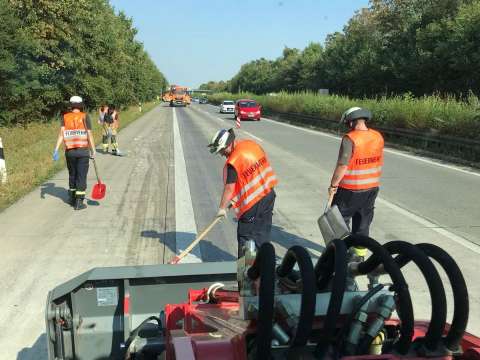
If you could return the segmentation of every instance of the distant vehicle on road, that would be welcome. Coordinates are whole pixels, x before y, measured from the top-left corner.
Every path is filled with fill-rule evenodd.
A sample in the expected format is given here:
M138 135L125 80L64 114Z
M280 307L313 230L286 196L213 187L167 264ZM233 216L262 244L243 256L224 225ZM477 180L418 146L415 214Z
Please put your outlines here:
M206 104L208 103L208 99L206 98L200 98L199 103L202 104Z
M232 115L235 111L235 105L234 101L230 100L225 100L220 104L219 108L219 112L222 113L232 113Z
M199 103L199 98L195 97L194 99L193 97L191 101L195 103Z
M245 99L241 99L236 101L235 108L235 118L239 117L241 121L249 119L259 121L261 118L261 106L255 100Z
M164 100L169 102L171 107L176 106L185 106L189 105L191 101L188 88L186 87L175 85L171 85L170 90L169 92L164 95Z

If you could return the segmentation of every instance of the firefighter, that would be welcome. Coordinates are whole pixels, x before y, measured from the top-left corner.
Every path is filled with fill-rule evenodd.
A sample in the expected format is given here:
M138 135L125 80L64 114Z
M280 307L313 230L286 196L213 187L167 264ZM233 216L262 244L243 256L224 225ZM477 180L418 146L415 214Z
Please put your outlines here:
M214 135L209 145L211 153L223 155L227 159L223 170L224 186L217 217L226 217L230 203L238 219L237 231L238 251L239 259L244 253L244 245L247 240L254 240L258 247L264 242L269 241L272 222L272 216L276 194L273 187L277 185L277 177L271 166L263 149L255 142L251 140L235 140L235 135L233 129L222 129Z
M103 116L102 126L103 130L102 143L103 151L108 153L109 147L109 140L112 148L112 154L117 156L118 150L117 136L118 122L118 113L113 105L108 105L105 109Z
M99 125L103 126L104 118L105 114L108 110L108 106L101 106L99 110L99 114L98 123Z
M374 204L379 191L380 178L382 173L384 141L382 136L379 132L368 128L367 123L373 117L369 110L358 107L352 107L342 115L341 122L349 127L349 132L343 137L337 162L328 191L330 195L334 195L332 204L337 206L348 226L352 220L351 233L369 236L369 228L374 216ZM366 256L366 248L355 248L351 255L362 257Z
M89 158L94 158L96 153L94 141L91 130L92 126L90 117L87 113L83 112L83 99L79 96L72 96L70 99L70 111L62 115L61 120L61 126L53 156L53 160L57 161L59 158L58 150L62 142L64 143L66 160L69 176L69 201L75 210L85 209L84 198L85 198L87 183L86 183L89 164Z

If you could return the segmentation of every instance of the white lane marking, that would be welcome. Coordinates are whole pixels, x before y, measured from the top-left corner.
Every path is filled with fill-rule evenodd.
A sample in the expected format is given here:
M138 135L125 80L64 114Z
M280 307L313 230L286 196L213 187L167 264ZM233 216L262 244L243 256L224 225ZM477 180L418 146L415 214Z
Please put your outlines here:
M243 130L241 130L242 132L251 137L255 139L260 142L262 142L264 141L260 138L254 135L247 131Z
M384 149L385 152L400 156L432 165L463 173L480 177L480 173L469 170L463 169L453 165L443 164L433 160L424 157L411 155L397 150L389 149ZM318 130L313 130L285 123L262 117L262 121L263 120L280 125L292 128L306 132L334 139L339 139L342 137L334 135L325 133Z
M401 207L379 197L377 201L398 213L422 225L455 242L476 253L480 254L480 246L439 226L438 225L423 218ZM280 122L265 118L262 117L263 120L280 125L300 130L306 132L322 136L337 139L341 137L314 130L304 128L293 125ZM393 150L386 149L385 151L404 156L417 160L431 163L431 164L449 168L459 171L468 173L473 175L480 176L480 174L472 172L451 166L437 163L436 162L406 154Z
M334 139L340 139L341 137L334 135L326 133L316 130L309 129L278 121L262 117L261 120L269 122L287 127L292 128L303 131L309 133L326 137Z
M460 168L456 166L439 163L435 161L422 157L406 154L402 152L397 151L397 150L386 149L383 151L393 154L414 160L426 163L451 170L460 172L480 177L480 173Z
M474 243L443 228L438 225L411 212L401 207L381 198L378 198L377 201L383 205L400 214L410 219L451 240L480 255L480 246Z
M183 250L195 239L197 232L197 227L195 221L186 167L181 137L178 124L175 108L173 108L173 122L174 144L175 174L175 197L176 245L176 252L177 256ZM180 261L184 263L195 263L202 262L201 257L200 248L197 244L187 256Z
M225 119L220 118L202 109L201 111L203 112L210 117L223 123L223 122L227 122L227 123L229 122ZM262 142L264 141L260 138L256 136L245 130L237 130L236 128L236 131L242 132L248 136L249 136L255 139L260 142Z

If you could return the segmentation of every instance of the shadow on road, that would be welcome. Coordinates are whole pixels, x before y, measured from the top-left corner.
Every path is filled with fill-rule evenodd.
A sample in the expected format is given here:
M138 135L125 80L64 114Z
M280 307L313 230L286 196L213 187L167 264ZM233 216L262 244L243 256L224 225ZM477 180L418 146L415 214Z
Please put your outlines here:
M25 348L19 351L17 355L16 360L48 360L48 353L46 343L46 333L44 333L39 336L35 342L31 347Z
M230 253L222 249L215 245L210 241L206 240L202 240L200 243L201 252L202 256L202 260L205 262L228 261L237 261L237 256Z
M179 238L187 239L192 242L195 238L197 234L181 232L172 232L160 233L155 230L143 230L141 233L141 237L155 239L157 239L160 244L166 244L164 245L170 249L174 255L176 252L176 239ZM207 239L202 239L199 244L203 262L228 261L236 260L236 256L220 248Z
M276 225L272 225L271 235L270 237L271 241L280 245L287 249L294 245L299 245L305 247L305 248L322 252L326 249L322 244L308 240L297 235L285 231L283 227ZM320 237L318 241L321 241Z
M100 202L99 202L95 200L87 199L87 205L92 206L100 206Z
M63 187L61 187L57 186L53 183L48 182L41 185L41 189L40 196L44 200L46 195L47 195L58 198L67 204L69 203L68 198L68 190Z

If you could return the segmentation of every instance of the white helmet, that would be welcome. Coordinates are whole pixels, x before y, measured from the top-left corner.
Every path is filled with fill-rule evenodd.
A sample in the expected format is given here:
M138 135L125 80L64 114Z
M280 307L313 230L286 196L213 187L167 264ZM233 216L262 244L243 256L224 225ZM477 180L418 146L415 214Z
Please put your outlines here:
M71 102L69 103L75 104L79 104L83 103L83 99L79 96L72 96L69 101Z
M363 108L357 107L352 107L345 111L342 116L340 122L343 123L348 123L357 119L364 119L368 121L372 119L372 113L368 110Z
M235 138L234 132L232 127L231 129L227 130L226 129L222 129L216 132L208 146L210 148L210 152L216 154L220 152L221 150L225 149L233 142Z

